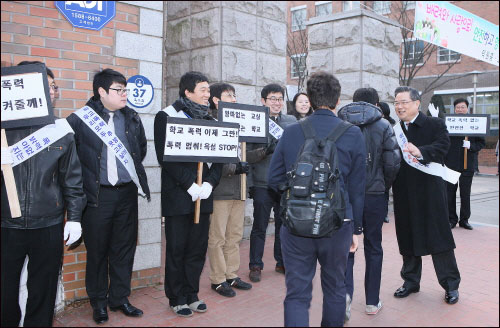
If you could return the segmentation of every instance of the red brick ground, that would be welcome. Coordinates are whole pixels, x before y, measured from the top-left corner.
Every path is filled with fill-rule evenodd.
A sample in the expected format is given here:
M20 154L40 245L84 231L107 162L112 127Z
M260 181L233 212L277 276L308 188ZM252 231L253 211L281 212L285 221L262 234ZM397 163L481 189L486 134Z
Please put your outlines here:
M402 262L398 250L394 227L394 221L391 216L391 222L383 226L383 235L384 259L381 288L381 299L385 305L377 316L364 315L365 302L363 286L364 262L362 242L356 257L354 278L355 288L351 319L346 326L380 326L499 326L499 241L498 228L477 226L471 232L457 227L453 231L457 247L455 251L462 279L460 287L460 302L454 305L448 305L443 300L444 292L438 284L430 257L423 257L423 270L420 292L403 299L395 299L392 294L402 283L399 273ZM283 326L283 301L286 291L284 283L284 276L274 272L274 260L272 254L272 243L274 239L271 235L266 243L263 274L261 283L256 283L251 291L238 291L235 298L224 298L211 290L208 277L209 267L207 262L201 278L199 297L207 303L209 310L203 314L196 313L192 318L177 318L171 311L161 286L145 288L133 291L130 299L131 303L144 310L145 314L142 318L129 318L120 313L109 312L111 320L101 326L276 326ZM53 326L96 326L92 319L92 311L88 303L74 309L69 309L56 318ZM322 294L318 271L314 284L313 299L310 311L310 326L319 326L321 321ZM248 259L249 243L246 239L241 245L241 277L248 281Z

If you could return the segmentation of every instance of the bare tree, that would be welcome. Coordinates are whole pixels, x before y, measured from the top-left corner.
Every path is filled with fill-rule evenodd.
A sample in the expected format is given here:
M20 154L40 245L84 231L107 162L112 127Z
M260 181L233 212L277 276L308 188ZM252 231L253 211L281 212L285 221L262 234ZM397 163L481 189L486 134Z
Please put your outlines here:
M292 14L292 20L296 23L291 26L287 23L287 47L286 51L287 55L290 59L296 69L296 73L298 78L298 92L302 92L305 86L305 82L308 76L308 71L306 62L308 53L308 45L307 30L305 26L305 22L299 19ZM292 27L297 27L297 31L292 31Z
M398 21L401 26L402 41L401 58L399 72L399 81L400 85L410 86L419 72L434 55L437 51L438 47L434 44L423 41L418 42L413 33L414 19L414 10L408 9L408 3L411 1L392 1L393 8L392 13L394 19ZM441 68L434 79L427 84L421 91L423 95L431 91L452 80L463 77L461 76L441 79L460 59L458 55L456 60L440 66Z

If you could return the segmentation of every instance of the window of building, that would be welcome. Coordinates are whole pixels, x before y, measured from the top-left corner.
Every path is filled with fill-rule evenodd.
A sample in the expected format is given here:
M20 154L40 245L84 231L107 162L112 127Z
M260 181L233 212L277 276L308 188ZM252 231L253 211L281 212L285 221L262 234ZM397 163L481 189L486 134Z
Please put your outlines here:
M303 76L306 68L306 54L305 53L303 54L292 55L291 58L291 78L299 78L299 76Z
M442 63L455 62L457 59L460 60L460 53L456 52L452 50L440 47L438 49L437 57L437 61L438 63Z
M332 2L330 1L323 1L319 2L316 2L315 4L315 8L316 16L321 16L328 15L332 13Z
M389 14L391 10L391 1L374 1L373 4L373 10L377 13L382 15Z
M355 9L359 9L360 7L360 1L343 1L343 11L347 11Z
M424 48L424 41L420 40L407 40L405 45L403 43L403 57L404 65L407 66L415 65L415 64L419 65L423 64L424 58L423 54Z
M307 14L307 10L306 6L299 6L301 7L296 7L291 9L292 19L292 32L305 29L305 23Z
M416 1L406 1L406 10L410 10L415 9Z

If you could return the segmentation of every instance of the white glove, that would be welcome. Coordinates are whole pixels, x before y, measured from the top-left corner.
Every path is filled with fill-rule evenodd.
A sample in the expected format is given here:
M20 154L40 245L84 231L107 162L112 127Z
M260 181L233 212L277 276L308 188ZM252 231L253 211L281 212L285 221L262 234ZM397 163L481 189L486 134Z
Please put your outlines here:
M198 184L194 183L192 185L187 191L191 196L192 197L192 201L195 202L200 196L201 191L201 187Z
M463 147L469 149L470 149L470 141L466 140L463 140Z
M435 107L434 106L432 103L430 103L428 109L431 114L432 117L438 117L439 111L439 109Z
M211 184L207 182L203 182L202 187L201 185L200 199L205 199L209 198L209 197L211 193L213 188Z
M13 162L13 158L9 148L7 147L1 147L1 163L2 165L7 164L12 164Z
M81 236L82 232L82 230L80 222L73 222L67 221L64 227L64 240L67 240L66 246L68 246L72 244L78 240Z

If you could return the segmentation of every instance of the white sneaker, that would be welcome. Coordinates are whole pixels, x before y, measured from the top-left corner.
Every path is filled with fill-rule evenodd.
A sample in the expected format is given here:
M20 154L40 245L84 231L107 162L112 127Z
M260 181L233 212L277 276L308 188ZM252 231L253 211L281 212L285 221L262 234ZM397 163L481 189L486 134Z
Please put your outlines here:
M376 315L382 307L383 303L379 300L378 304L376 305L366 305L366 306L365 310L366 314L371 315Z
M351 304L352 300L349 294L346 294L346 306L344 322L346 322L350 319L351 313Z
M182 317L191 317L193 314L192 310L190 308L187 304L183 304L185 305L170 306L170 307L175 314Z

